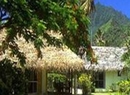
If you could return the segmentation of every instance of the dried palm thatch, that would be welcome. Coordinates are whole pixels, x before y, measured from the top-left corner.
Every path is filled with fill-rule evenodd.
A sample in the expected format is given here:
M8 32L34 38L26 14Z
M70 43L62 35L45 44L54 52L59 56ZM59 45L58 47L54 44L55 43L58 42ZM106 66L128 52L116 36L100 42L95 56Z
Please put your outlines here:
M18 46L20 49L20 51L24 53L26 57L26 63L28 64L24 65L28 68L40 69L43 70L41 69L46 69L51 71L55 70L53 71L69 71L67 70L75 71L79 71L83 69L83 60L81 60L78 56L65 46L63 46L60 48L59 48L52 46L46 46L43 48L41 48L43 58L42 56L42 58L38 58L37 56L37 52L32 42L27 42L21 37L20 37L16 40L15 40L18 45ZM13 61L18 62L19 59L15 56L11 56L11 52L9 49L5 51L6 52L0 55L0 60L5 59L3 58L7 58ZM1 32L0 33L0 44L1 42L5 37L5 34Z
M92 47L97 57L97 60L98 64L90 64L89 62L89 65L86 59L86 63L85 68L86 70L101 71L105 71L103 70L107 71L110 71L121 70L125 68L126 67L124 62L121 61L121 58L124 52L125 54L126 50L123 46L122 48L116 47L98 47L94 46Z

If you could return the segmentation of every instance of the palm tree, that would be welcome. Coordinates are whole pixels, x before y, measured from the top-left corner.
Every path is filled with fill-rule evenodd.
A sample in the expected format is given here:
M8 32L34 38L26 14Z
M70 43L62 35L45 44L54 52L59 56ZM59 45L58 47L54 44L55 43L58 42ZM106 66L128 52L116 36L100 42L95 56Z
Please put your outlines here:
M94 0L81 0L81 7L85 12L86 16L87 15L93 11L94 10L95 10Z
M106 42L103 37L104 35L104 34L99 28L95 36L96 44L100 46L105 46L106 44Z

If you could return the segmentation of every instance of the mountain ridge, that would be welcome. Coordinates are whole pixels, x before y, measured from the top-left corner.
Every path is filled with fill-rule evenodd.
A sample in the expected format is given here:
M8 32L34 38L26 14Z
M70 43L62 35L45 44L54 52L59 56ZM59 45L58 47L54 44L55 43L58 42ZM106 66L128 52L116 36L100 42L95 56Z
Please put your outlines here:
M98 2L95 6L96 10L92 13L91 13L89 17L90 17L90 21L91 21L90 27L93 31L96 30L97 30L97 28L106 23L112 18L116 21L118 21L116 22L122 25L125 24L126 25L130 23L130 19L125 15L111 7L105 6L99 3Z
M118 11L117 11L111 7L109 7L102 5L99 3L97 3L95 7L96 7L96 11L91 14L90 13L90 17L89 15L91 23L90 25L91 35L93 39L92 44L93 45L97 45L114 46L124 46L125 40L126 39L128 35L127 34L129 28L128 28L130 25L130 19L126 16L120 12ZM102 44L99 44L100 41ZM103 40L104 43L102 43Z

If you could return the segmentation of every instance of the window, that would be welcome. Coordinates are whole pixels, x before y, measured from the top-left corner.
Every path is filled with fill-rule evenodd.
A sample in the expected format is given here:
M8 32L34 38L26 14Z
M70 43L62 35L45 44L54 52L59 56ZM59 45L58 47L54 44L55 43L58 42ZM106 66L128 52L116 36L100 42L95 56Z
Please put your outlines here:
M104 88L105 86L105 73L103 72L95 72L95 87L98 88Z
M29 81L28 86L28 93L36 93L37 91L37 76L36 72L31 70L32 71L28 71L28 77Z
M122 72L119 70L118 69L117 74L120 78Z

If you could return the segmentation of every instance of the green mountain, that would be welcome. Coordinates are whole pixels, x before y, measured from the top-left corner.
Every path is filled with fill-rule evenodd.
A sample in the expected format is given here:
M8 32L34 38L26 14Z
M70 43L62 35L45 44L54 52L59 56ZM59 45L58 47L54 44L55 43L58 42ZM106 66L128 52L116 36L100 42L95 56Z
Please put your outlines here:
M93 45L97 45L114 46L123 46L128 35L127 36L128 29L130 25L130 19L128 18L120 12L119 12L115 10L111 7L107 7L102 5L99 3L97 3L96 6L96 11L91 14L90 17L91 23L90 28L92 36L92 43Z

